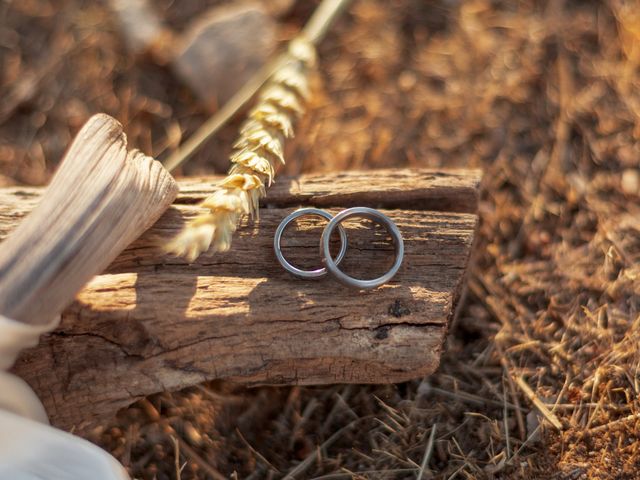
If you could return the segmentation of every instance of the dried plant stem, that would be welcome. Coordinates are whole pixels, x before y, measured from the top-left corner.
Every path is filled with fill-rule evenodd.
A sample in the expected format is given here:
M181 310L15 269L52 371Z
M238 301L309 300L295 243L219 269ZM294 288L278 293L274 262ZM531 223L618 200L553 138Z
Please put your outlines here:
M425 450L424 456L420 466L419 474L416 480L422 480L425 470L427 470L427 466L429 463L433 450L435 439L437 424L434 423L432 426Z
M550 411L545 404L535 393L522 377L516 377L515 382L529 400L531 401L538 411L541 414L548 420L550 424L561 432L563 428L562 424L555 414Z
M219 184L219 189L201 203L208 211L195 218L166 247L168 251L192 261L211 248L219 252L226 251L230 248L232 236L242 216L249 215L257 218L260 198L265 195L265 185L271 185L275 172L276 163L284 163L284 139L293 136L293 121L304 112L304 105L309 95L308 77L310 69L315 66L315 47L302 36L290 43L286 58L261 90L257 103L242 126L231 157L232 166L227 177Z
M167 168L175 168L192 153L262 86L257 103L242 126L231 157L232 166L227 177L220 184L219 189L201 204L209 211L195 218L165 247L168 252L181 256L192 262L201 254L209 250L220 252L230 249L232 236L241 218L246 215L257 217L260 198L266 195L265 185L271 185L275 172L276 163L284 163L284 139L293 136L293 121L304 112L304 106L309 95L309 72L315 65L316 55L314 43L323 36L332 20L346 4L348 0L325 0L318 8L301 34L290 43L288 51L258 73L217 115L213 117L187 143L184 149L168 160Z
M236 94L199 128L186 142L167 158L164 165L167 170L173 171L188 159L212 136L225 124L232 118L234 114L248 102L271 76L287 59L287 54L285 53L268 63L238 90ZM302 32L309 42L315 45L323 38L332 22L347 6L351 0L323 0L305 26Z
M188 159L212 136L225 124L232 118L234 114L248 102L271 75L286 55L282 55L266 65L238 90L234 96L226 103L197 130L187 141L168 157L164 164L165 168L172 172Z
M305 26L302 33L308 40L314 44L316 44L323 38L331 24L347 6L351 0L323 0Z
M636 413L637 414L632 414L625 417L614 420L606 424L595 427L588 430L589 434L593 435L599 433L606 431L610 431L614 428L630 422L636 422L640 421L640 414Z

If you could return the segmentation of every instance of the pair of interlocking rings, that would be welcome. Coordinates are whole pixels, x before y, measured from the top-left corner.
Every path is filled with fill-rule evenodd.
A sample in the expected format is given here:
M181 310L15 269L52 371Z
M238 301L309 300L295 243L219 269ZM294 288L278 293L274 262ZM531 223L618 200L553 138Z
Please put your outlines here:
M330 273L343 284L360 289L373 289L391 280L398 271L402 263L404 252L404 245L402 236L396 224L385 215L375 209L364 207L353 207L345 210L334 216L323 210L312 208L305 208L295 211L286 217L277 228L274 238L274 248L277 259L285 270L300 278L311 279L322 277ZM383 275L377 278L366 280L354 278L343 272L338 266L345 256L348 246L347 234L341 222L353 217L363 217L382 225L391 236L395 251L395 258L392 267ZM303 270L296 267L286 260L281 249L281 242L283 233L288 224L300 217L309 215L325 218L328 222L323 231L320 240L320 252L324 267L313 270ZM337 227L341 243L339 252L335 259L330 254L330 237Z

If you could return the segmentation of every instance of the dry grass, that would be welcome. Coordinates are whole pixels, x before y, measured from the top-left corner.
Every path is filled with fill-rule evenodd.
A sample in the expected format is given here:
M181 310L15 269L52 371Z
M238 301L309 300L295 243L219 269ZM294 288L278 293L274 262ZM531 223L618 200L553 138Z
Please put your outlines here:
M482 166L485 170L480 229L466 303L452 329L440 370L429 378L395 386L348 386L243 390L222 383L154 397L133 406L91 436L117 456L139 478L175 478L177 437L182 478L216 478L216 472L241 478L342 478L598 478L635 479L640 468L640 268L640 175L640 34L637 1L539 1L358 0L319 49L320 75L317 94L285 153L289 172L392 166ZM126 57L102 6L92 3L79 10L80 0L60 0L56 17L43 14L54 1L32 0L1 4L2 92L15 87L25 69L37 70L50 50L64 46L52 39L72 36L71 51L63 61L63 75L46 75L39 84L40 93L16 110L0 128L0 167L6 182L44 183L51 168L43 158L58 158L70 135L92 110L105 110L123 120L134 143L148 153L161 154L184 132L193 130L203 118L187 92L158 67ZM211 171L207 158L227 158L238 124L226 127L185 172ZM281 30L283 40L292 36L313 6L300 1ZM179 27L184 12L197 13L206 2L193 0L185 10L170 6L165 14ZM16 42L23 58L7 50L6 42Z

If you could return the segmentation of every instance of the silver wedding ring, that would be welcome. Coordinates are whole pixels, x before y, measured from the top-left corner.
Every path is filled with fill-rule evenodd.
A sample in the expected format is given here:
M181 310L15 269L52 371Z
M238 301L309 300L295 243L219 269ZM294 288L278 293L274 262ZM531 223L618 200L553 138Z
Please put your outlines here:
M277 259L286 270L300 278L318 278L330 273L339 281L348 286L360 289L373 289L391 280L399 270L404 256L404 245L402 235L394 222L385 215L375 209L364 207L355 207L344 210L334 217L322 210L313 208L304 208L296 211L287 216L278 226L274 239L274 248ZM353 217L363 217L382 225L390 235L394 244L395 258L392 267L382 276L368 280L358 279L345 274L338 266L346 254L348 243L346 233L342 225L343 221ZM281 250L282 235L287 225L295 219L307 215L321 216L329 221L322 233L320 240L320 253L325 267L314 270L303 270L296 267L286 260ZM330 251L330 237L337 227L339 233L341 244L339 253L334 260Z
M387 282L393 278L400 268L403 259L404 251L404 245L401 233L393 221L383 214L375 209L364 207L355 207L344 210L331 219L323 231L320 241L322 260L328 270L337 280L346 285L361 289L373 289ZM380 277L368 280L356 279L346 274L338 268L338 264L332 259L329 250L329 241L332 233L336 227L341 228L341 223L345 220L354 217L363 217L371 220L383 226L391 236L394 244L395 252L395 260L390 270Z
M281 247L282 236L287 225L297 218L304 216L319 216L327 220L331 221L334 217L325 211L314 208L304 208L295 211L287 216L280 224L277 229L274 238L274 250L277 258L280 263L287 271L300 278L309 279L318 278L327 274L327 269L324 267L313 270L303 270L296 267L286 260L282 252ZM340 238L341 244L339 252L334 263L339 264L345 256L347 249L347 238L346 233L343 227L340 225L338 230Z

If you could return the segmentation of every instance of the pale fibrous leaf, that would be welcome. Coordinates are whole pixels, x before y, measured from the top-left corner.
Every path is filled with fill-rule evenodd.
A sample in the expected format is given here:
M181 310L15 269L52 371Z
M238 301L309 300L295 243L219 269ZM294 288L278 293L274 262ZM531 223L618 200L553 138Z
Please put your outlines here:
M219 189L200 204L206 211L191 221L166 247L167 251L193 262L205 251L224 252L230 248L233 235L242 217L249 215L257 219L260 199L266 195L265 185L271 185L275 172L275 163L284 162L284 138L293 137L293 120L304 112L303 104L310 94L308 78L310 70L315 64L315 47L302 37L292 41L289 46L288 58L274 73L259 93L257 103L240 129L240 134L230 158L233 164L228 175L219 185Z

